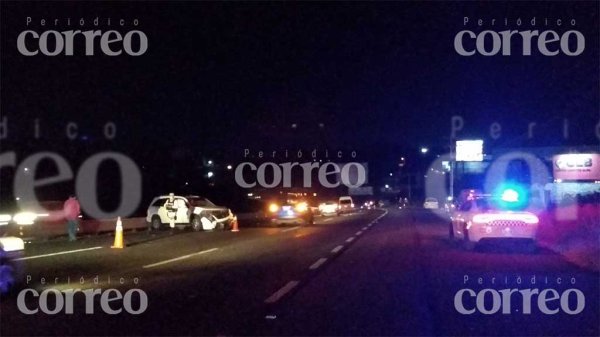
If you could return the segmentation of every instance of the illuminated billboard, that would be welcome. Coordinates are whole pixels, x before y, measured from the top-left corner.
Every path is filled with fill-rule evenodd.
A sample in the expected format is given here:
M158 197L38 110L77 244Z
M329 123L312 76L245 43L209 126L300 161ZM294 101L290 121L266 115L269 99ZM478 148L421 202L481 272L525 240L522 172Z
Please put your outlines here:
M463 161L467 162L472 161L483 161L483 140L463 140L459 141L456 141L456 161Z
M553 171L554 179L561 180L589 180L600 181L600 154L592 153L586 154L567 154L555 155L553 158Z

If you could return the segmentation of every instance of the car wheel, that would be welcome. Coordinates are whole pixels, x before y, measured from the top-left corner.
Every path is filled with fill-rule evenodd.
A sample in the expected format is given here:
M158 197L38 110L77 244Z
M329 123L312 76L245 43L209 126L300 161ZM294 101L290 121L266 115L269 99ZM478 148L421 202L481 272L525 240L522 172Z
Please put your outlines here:
M194 216L192 219L191 226L193 231L197 232L203 230L203 228L200 216Z
M158 216L154 216L151 221L151 229L155 231L157 231L161 229L162 225L162 223L159 217Z

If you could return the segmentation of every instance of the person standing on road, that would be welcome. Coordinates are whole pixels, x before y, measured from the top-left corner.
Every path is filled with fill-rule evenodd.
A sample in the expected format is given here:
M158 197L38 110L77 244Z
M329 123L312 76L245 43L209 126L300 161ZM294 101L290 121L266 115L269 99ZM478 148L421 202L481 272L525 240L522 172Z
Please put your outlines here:
M80 205L75 195L70 195L70 197L65 201L63 209L64 211L65 217L67 221L67 229L69 237L69 241L76 241L76 236L78 225L78 221L80 213Z

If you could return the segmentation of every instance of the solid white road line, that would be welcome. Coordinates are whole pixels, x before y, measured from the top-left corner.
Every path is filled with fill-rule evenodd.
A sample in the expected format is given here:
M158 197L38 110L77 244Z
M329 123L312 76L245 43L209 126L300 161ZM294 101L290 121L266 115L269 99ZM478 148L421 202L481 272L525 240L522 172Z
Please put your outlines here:
M345 241L349 243L352 242L355 238L354 237L350 237Z
M339 245L333 249L332 250L331 252L333 253L337 253L342 249L343 249L344 246L343 245Z
M269 297L265 300L265 303L274 303L278 301L280 299L299 284L299 281L294 281L289 282L284 286L274 293Z
M327 261L327 258L321 258L318 260L309 267L310 270L313 270L318 268Z
M32 256L19 258L15 259L16 261L23 260L28 260L41 258L59 255L68 254L86 251L94 250L102 248L101 246L96 246L98 247L94 247L81 249L66 251L59 252L47 254Z
M296 226L294 227L289 228L285 229L282 229L281 232L286 232L296 230L300 228L300 226Z
M187 255L182 256L175 258L159 262L156 263L143 266L144 269L150 268L162 265L169 263L178 261L186 259L195 256L204 254L218 250L218 248L213 248L211 249L210 249L195 253Z

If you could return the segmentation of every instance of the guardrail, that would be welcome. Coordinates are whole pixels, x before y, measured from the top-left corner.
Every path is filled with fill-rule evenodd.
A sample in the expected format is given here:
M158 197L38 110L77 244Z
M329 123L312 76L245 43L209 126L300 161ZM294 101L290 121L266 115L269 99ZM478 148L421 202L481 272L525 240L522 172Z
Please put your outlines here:
M38 222L30 228L26 226L22 226L24 232L22 236L35 239L46 239L63 236L67 236L67 227L66 220L62 221L44 222ZM117 219L86 219L79 221L79 226L78 235L96 235L109 232L114 232ZM236 214L240 222L240 226L245 227L251 227L260 226L265 223L265 216L261 211L256 213L244 213ZM147 230L148 226L145 217L134 217L130 218L122 218L123 231L132 231Z

